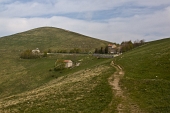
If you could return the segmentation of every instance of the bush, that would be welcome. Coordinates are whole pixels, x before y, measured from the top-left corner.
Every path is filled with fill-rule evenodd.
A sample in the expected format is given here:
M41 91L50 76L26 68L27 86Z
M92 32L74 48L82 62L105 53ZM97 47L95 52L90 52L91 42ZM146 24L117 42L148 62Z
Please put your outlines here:
M57 60L55 64L55 68L54 69L55 71L62 70L66 67L65 66L64 60Z
M47 52L44 52L43 57L47 57Z
M28 50L24 51L24 52L20 54L20 58L27 59L31 59L40 58L40 54L38 53L32 53L32 51L31 50Z

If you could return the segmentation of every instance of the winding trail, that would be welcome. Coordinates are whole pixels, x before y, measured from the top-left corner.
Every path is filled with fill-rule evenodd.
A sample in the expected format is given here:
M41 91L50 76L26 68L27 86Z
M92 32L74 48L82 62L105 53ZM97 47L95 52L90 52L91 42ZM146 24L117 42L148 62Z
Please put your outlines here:
M108 78L108 81L110 85L112 88L113 95L116 96L112 100L108 106L102 113L111 113L116 110L114 109L113 108L113 107L115 103L115 98L117 99L117 104L116 102L117 106L116 111L118 113L143 113L140 109L138 105L133 102L127 95L125 95L123 90L120 85L120 79L123 78L124 74L125 74L122 68L118 65L114 64L113 60L110 65L114 67L115 69L116 67L116 72Z
M119 65L115 65L112 60L111 65L114 66L116 68L116 72L108 79L109 84L111 85L113 90L115 90L116 95L115 93L116 96L121 96L119 97L123 96L123 92L120 86L119 87L119 83L120 79L124 76L124 73L122 69Z
M116 68L116 72L108 79L109 84L112 86L113 92L113 94L114 92L116 97L122 99L120 98L125 98L123 95L123 91L120 86L119 83L120 79L124 76L124 73L122 69L119 65L115 65L113 61L112 60L111 65ZM123 110L124 108L123 109L124 105L123 107L122 102L120 102L117 107L117 109L118 113L123 113Z

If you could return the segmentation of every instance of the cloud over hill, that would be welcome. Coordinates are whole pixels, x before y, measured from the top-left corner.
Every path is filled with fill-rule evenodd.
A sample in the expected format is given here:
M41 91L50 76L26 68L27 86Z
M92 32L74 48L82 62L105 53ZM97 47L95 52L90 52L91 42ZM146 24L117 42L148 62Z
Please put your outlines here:
M31 1L25 0L16 1L12 0L0 0L0 27L1 25L0 32L1 30L0 36L4 36L38 27L44 26L48 26L59 27L83 34L98 38L105 40L116 42L120 42L125 40L129 40L144 39L147 41L167 37L169 37L170 21L169 23L170 17L170 2L167 0L162 1L160 0L153 1L141 0L137 1L133 0L126 1L122 0L116 1L111 0L105 1L102 0L98 1L99 0L92 1L88 0L84 1L74 0L71 1L67 0L57 0L59 1L51 0L29 0Z

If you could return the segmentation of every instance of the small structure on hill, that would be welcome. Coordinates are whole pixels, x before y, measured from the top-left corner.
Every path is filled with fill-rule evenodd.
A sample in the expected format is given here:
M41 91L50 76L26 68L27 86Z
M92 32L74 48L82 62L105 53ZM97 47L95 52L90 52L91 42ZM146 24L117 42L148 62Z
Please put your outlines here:
M73 66L73 62L70 60L65 60L63 61L65 64L65 68L68 68Z
M108 44L108 53L110 53L115 54L117 51L117 46L114 44Z
M69 68L73 66L73 62L71 60L67 60L57 59L56 63L55 61L55 66L54 70L58 71L56 70L62 70L66 68Z
M39 54L40 52L39 48L37 48L31 51L33 52L31 53L35 54Z

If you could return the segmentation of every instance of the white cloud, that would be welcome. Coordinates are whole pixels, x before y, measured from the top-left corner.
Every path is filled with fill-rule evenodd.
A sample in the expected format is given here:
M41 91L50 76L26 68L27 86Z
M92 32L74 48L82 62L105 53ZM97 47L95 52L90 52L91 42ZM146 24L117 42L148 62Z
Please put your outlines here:
M114 30L115 33L121 32L123 34L127 34L123 36L128 38L125 39L141 39L151 40L155 39L168 37L170 36L169 32L170 26L170 11L168 7L167 9L166 9L162 11L155 12L154 14L146 15L137 15L133 17L127 18L122 18L114 19L110 20L109 26L110 24L113 28L113 26L117 26L116 27ZM122 36L121 34L120 38Z
M18 1L13 1L13 2L10 0L6 1L9 4L3 4L1 3L6 2L3 0L0 3L0 6L4 8L2 9L4 10L0 11L1 18L2 16L7 17L29 17L40 16L56 14L70 13L81 12L91 12L96 11L107 10L115 8L122 6L122 7L126 5L127 4L138 4L140 6L149 6L154 5L152 6L162 5L160 4L164 5L169 3L170 4L170 2L168 2L168 0L161 1L161 0L152 1L148 1L144 0L143 1L129 0L128 1L124 0L116 0L118 1L109 0L105 1L105 0L66 0L45 0L39 1L41 0L35 0L26 2Z
M4 34L5 35L9 34L23 31L38 27L45 26L50 26L62 28L76 32L86 35L114 42L119 42L127 40L145 39L146 41L150 41L150 40L168 37L170 36L169 32L170 26L170 8L167 8L162 11L155 12L154 14L150 15L137 15L132 17L126 18L114 18L107 21L103 23L104 22L97 22L81 20L73 19L64 17L54 16L50 18L1 18L0 21L0 26L4 26L0 28L0 29Z
M0 0L0 3L7 3L12 2L12 0Z
M70 13L74 12L78 12L91 11L102 10L109 9L110 6L109 5L105 3L105 5L104 6L101 2L95 1L97 2L91 1L81 1L75 0L71 1L65 0L61 0L56 2L51 3L51 2L46 3L42 2L25 2L27 3L19 2L19 1L8 4L3 4L4 9L0 12L1 18L2 16L7 17L23 17L32 16L30 17L36 16L40 16L52 14Z
M140 0L136 1L138 4L144 6L142 5L147 6L155 6L166 5L170 4L170 1L168 0L141 0L139 1ZM134 1L135 1L136 0L134 0Z
M144 0L119 0L115 1L111 0L92 0L94 1L88 0L48 0L34 0L25 2L21 2L12 0L7 0L4 5L5 0L0 0L0 36L9 35L15 33L20 32L39 27L46 26L50 26L57 27L69 30L80 33L86 35L114 42L119 42L127 40L145 39L147 41L153 40L170 36L169 32L170 26L170 0L156 0L152 1ZM116 18L107 19L99 21L93 20L93 16L94 11L100 11L112 9L116 8L120 8L126 6L127 4L131 4L136 5L135 9L139 6L148 7L152 7L166 5L163 9L153 11L152 13L148 13L146 8L142 14L134 13L134 10L129 10L125 12L134 14L126 18L118 15ZM60 14L70 14L76 12L80 13L85 15L84 16L86 20L79 20L74 17L70 18L62 16L54 16ZM45 17L45 15L52 15L49 17ZM10 1L14 1L11 4ZM139 11L139 9L136 10ZM169 8L168 6L169 3Z

